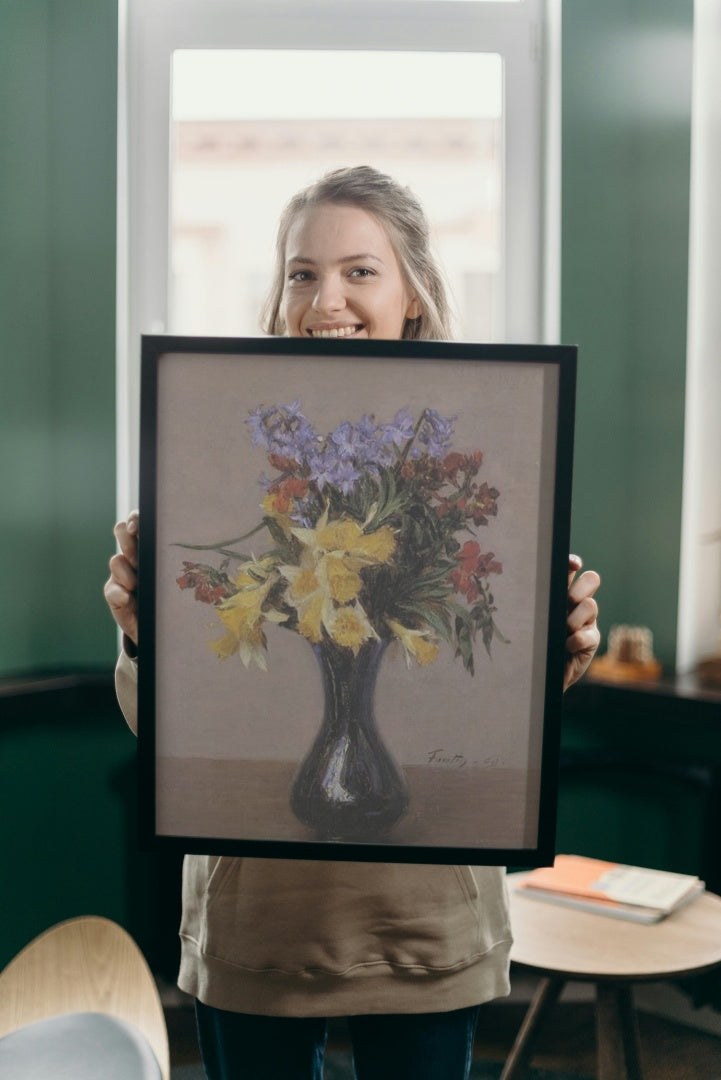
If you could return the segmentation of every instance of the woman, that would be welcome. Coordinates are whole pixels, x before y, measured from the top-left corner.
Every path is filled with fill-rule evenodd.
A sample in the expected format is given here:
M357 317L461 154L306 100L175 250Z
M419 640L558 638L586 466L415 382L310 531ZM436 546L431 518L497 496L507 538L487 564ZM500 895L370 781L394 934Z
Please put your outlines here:
M510 933L503 868L289 861L186 856L183 885L182 954L179 986L196 998L200 1046L209 1079L289 1080L321 1077L327 1016L348 1016L358 1080L461 1080L468 1075L479 1004L508 993ZM441 276L429 251L428 230L422 207L408 190L369 167L358 167L329 174L291 200L280 221L275 279L267 307L265 328L269 333L301 337L442 339L450 337L449 312ZM135 724L137 512L114 528L122 552L112 558L105 596L127 643L117 666L118 698L131 725ZM594 595L600 580L593 571L576 576L582 564L574 555L569 559L569 605L565 688L581 677L599 644Z

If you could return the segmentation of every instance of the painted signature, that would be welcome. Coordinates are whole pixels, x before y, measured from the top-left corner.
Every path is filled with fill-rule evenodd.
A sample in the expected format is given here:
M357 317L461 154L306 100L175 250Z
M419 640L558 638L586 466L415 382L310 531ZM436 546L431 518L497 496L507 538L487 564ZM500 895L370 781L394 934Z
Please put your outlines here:
M461 769L468 766L484 768L490 768L498 766L501 760L499 756L489 756L481 760L469 760L463 753L454 753L441 747L427 752L427 764L437 766L454 769Z

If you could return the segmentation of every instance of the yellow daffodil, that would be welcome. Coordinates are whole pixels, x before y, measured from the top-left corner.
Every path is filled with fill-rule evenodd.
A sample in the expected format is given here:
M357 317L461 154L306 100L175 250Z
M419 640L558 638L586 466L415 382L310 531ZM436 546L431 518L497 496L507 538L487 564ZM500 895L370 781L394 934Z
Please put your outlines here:
M279 572L291 583L285 599L298 610L299 632L313 642L320 642L324 626L330 637L339 644L345 644L355 650L369 637L376 636L358 599L364 584L360 572L364 567L389 562L396 545L394 533L388 526L366 535L363 525L347 517L329 522L327 508L314 528L292 528L291 533L304 546L299 566L279 566Z
M312 643L318 643L322 640L324 616L331 606L327 589L319 578L315 566L307 556L299 566L283 565L278 567L279 573L290 583L285 595L286 602L297 610L298 618L298 632Z
M221 660L225 660L237 653L246 668L253 662L263 670L267 670L266 659L267 640L262 628L258 626L245 632L241 637L230 631L222 638L210 643L211 648Z
M439 649L439 643L432 637L428 631L411 629L394 620L388 619L386 623L403 645L407 666L411 667L411 659L415 659L419 665L429 664L436 659Z
M310 552L306 551L299 566L281 565L277 570L290 583L285 595L286 602L297 610L298 618L298 632L314 644L322 641L324 629L334 642L357 650L364 641L377 636L357 598L362 586L360 575L353 569L349 569L342 557L329 554L324 555L316 562Z
M312 643L317 644L321 642L323 635L324 615L328 609L327 600L321 590L310 594L306 600L296 605L298 616L298 630L300 634Z
M365 533L362 525L352 519L342 518L328 523L328 512L327 508L314 528L293 528L290 532L319 560L324 554L332 554L347 561L348 568L356 570L365 565L388 563L395 549L396 543L394 534L391 528L384 526L373 532Z
M338 645L350 648L356 656L360 648L365 642L371 639L378 640L378 636L361 605L354 603L334 608L326 624L326 628L331 639Z
M216 608L216 612L227 632L223 638L210 643L211 647L221 659L226 659L237 652L247 668L252 661L265 670L266 666L265 659L266 639L261 625L266 621L281 623L287 621L288 615L273 610L263 611L263 605L271 588L279 578L278 572L269 570L273 560L264 559L259 562L251 561L242 565L234 581L239 590Z
M337 602L341 604L349 603L357 599L363 584L362 579L350 560L334 554L328 553L321 558L318 565L318 577L326 582L330 596Z

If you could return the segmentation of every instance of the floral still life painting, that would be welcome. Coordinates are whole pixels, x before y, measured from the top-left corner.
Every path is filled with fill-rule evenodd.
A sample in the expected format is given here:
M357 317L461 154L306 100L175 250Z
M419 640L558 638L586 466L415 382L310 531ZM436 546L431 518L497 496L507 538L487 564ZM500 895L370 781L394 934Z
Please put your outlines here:
M403 406L384 419L368 414L341 421L329 433L320 433L298 400L287 404L256 405L246 418L247 438L265 453L270 473L259 476L260 515L256 525L242 535L200 545L184 537L179 547L211 553L184 560L176 584L215 611L218 634L207 643L219 660L266 669L272 662L266 630L273 623L306 639L317 660L324 696L324 716L315 742L295 773L289 797L293 813L318 839L361 842L382 838L407 811L409 796L403 771L384 744L375 723L373 688L388 645L398 643L408 666L433 664L442 649L450 649L468 678L473 677L482 654L507 645L492 588L493 577L503 573L502 557L485 538L499 511L501 492L482 477L483 449L454 445L454 420L429 406L415 411Z

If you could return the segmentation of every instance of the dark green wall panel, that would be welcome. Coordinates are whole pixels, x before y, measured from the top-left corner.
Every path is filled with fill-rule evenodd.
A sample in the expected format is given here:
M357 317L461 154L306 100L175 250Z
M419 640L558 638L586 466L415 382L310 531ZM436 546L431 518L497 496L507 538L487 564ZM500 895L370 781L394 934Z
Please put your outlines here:
M0 0L0 144L4 148L0 168L0 328L2 376L0 403L1 502L0 561L4 568L0 625L0 675L49 667L103 665L112 662L116 639L100 593L113 540L110 531L114 517L115 166L117 55L117 0Z
M0 816L5 875L0 911L0 969L35 936L59 921L85 914L103 915L120 923L133 935L154 970L173 980L177 972L180 898L180 857L140 852L138 846L136 740L126 726L116 702L111 673L100 675L34 682L32 691L14 693L0 686Z
M585 0L569 0L563 6L563 66L562 339L579 345L579 390L572 543L603 576L602 630L617 622L648 624L654 632L657 655L671 668L675 654L683 447L689 188L692 0L611 0L601 5Z
M10 670L16 662L32 664L35 656L48 654L51 634L48 618L39 618L51 585L52 495L52 388L48 377L49 291L48 246L48 39L46 5L1 2L0 7L0 205L0 506L0 564L3 568L0 590L0 670Z

